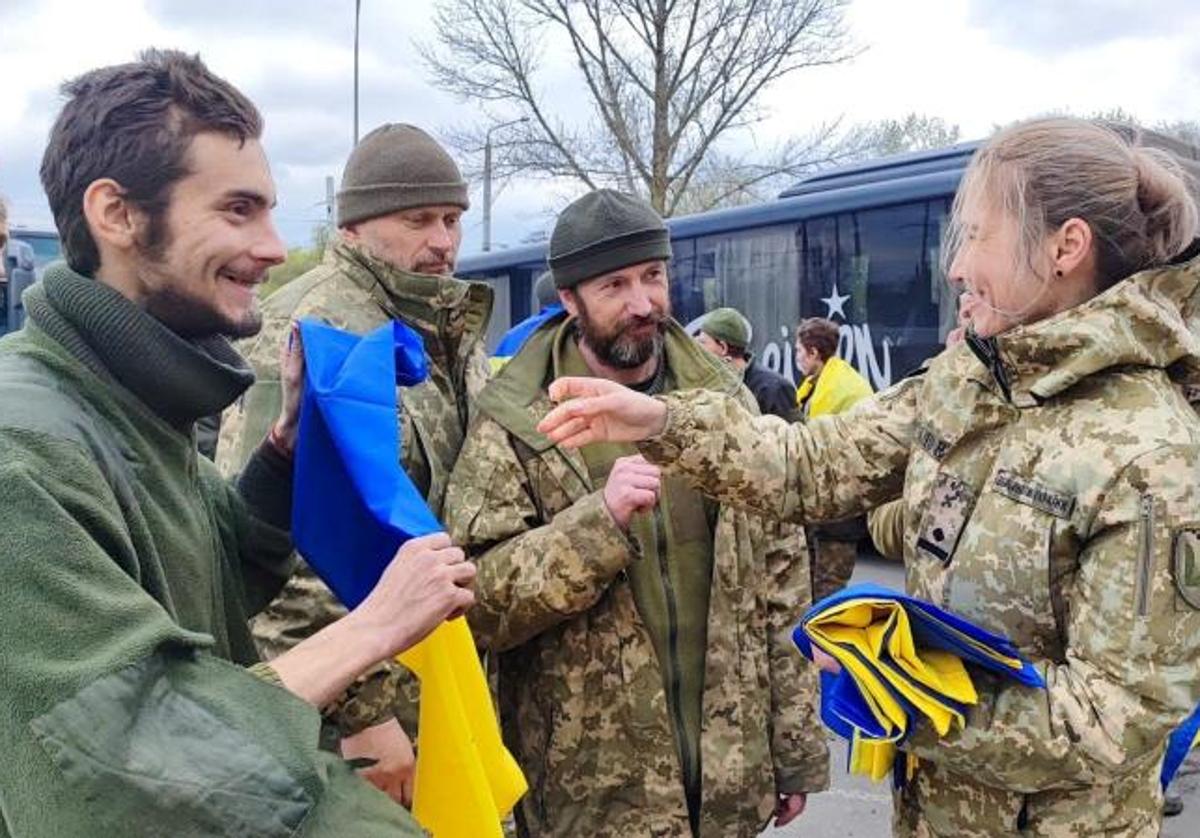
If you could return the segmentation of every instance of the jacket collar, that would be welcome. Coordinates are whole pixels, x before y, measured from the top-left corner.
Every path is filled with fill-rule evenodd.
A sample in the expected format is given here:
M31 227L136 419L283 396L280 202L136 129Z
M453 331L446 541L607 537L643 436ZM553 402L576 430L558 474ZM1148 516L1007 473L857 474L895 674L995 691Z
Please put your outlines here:
M1127 366L1167 369L1175 379L1196 377L1200 366L1200 258L1187 263L1141 272L1122 281L1088 301L1046 319L1015 328L992 339L969 338L969 346L1017 407L1033 406L1060 393L1088 377L1109 369Z
M564 312L548 321L530 336L521 349L485 387L478 398L478 407L535 452L543 452L555 446L535 428L549 408L546 391L550 383L561 374L562 348L566 340L574 340L574 319ZM695 342L676 321L670 319L664 335L665 363L676 389L709 389L732 394L742 385L740 374L713 357Z
M111 287L76 273L61 262L48 267L42 281L28 289L23 298L32 325L58 343L102 379L118 383L176 429L187 431L195 420L218 413L238 398L255 379L249 366L223 336L185 340Z
M331 244L325 258L371 296L390 317L401 320L419 332L425 341L427 351L435 361L454 357L481 337L486 329L493 305L493 291L486 283L464 281L453 277L418 274L402 270L338 236Z

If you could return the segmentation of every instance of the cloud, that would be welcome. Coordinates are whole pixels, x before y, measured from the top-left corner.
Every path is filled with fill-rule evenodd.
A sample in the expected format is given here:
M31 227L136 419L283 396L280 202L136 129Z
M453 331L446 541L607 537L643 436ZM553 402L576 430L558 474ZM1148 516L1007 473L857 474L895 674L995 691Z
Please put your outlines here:
M1023 51L1054 55L1100 47L1119 40L1178 36L1182 32L1195 31L1194 24L1200 24L1200 7L1192 0L1156 0L1152 12L1143 0L975 0L969 0L967 23L982 28L996 43Z

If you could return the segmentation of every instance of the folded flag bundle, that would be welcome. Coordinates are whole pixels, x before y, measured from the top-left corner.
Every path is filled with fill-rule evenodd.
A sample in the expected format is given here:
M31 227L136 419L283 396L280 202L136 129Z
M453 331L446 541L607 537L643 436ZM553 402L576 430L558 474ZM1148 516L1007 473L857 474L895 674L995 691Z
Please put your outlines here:
M427 374L421 337L400 323L390 323L362 338L310 320L300 323L306 367L295 467L292 532L298 551L346 606L353 608L368 595L401 545L409 538L441 531L441 526L401 467L396 386L420 384ZM515 761L502 744L485 677L466 622L461 618L444 624L398 658L420 678L420 727L413 814L436 838L501 837L501 821L526 790L526 782Z
M1010 678L1027 686L1045 688L1044 680L1031 664L1023 659L1011 642L930 604L874 584L853 585L812 605L793 632L793 641L811 660L815 646L838 661L842 670L836 675L822 673L822 719L830 728L850 742L850 770L879 780L893 769L897 748L921 716L928 720L940 736L965 723L967 708L979 700L965 662Z

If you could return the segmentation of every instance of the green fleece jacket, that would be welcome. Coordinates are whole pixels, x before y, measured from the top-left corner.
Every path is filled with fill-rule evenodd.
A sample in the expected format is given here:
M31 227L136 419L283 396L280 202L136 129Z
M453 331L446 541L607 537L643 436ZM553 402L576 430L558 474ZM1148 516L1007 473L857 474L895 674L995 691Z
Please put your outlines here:
M0 342L0 738L0 835L43 836L103 835L190 836L399 835L419 832L406 812L359 778L340 759L318 750L319 712L287 691L246 669L258 662L246 618L271 599L291 569L287 526L291 474L285 462L261 448L235 488L195 451L192 424L230 403L252 380L243 363L223 340L185 341L111 289L57 265L25 295L29 323Z

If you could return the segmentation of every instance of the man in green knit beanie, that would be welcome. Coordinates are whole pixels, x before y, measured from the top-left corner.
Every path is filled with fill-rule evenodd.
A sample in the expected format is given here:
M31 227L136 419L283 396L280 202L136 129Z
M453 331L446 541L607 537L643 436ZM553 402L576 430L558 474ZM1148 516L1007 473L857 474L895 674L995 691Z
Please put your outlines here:
M490 374L484 341L492 304L491 286L454 279L453 272L462 235L461 217L469 205L468 188L451 156L425 131L408 124L385 124L368 133L351 152L337 195L337 230L320 265L289 283L263 302L264 329L238 347L254 367L258 381L223 414L216 463L226 475L239 471L272 421L279 399L277 345L295 319L311 317L362 335L390 320L401 321L422 335L429 374L424 383L400 389L401 462L436 516L441 514L443 493L473 409L473 399ZM400 664L383 664L354 684L329 710L328 717L340 731L342 754L374 760L363 775L406 804L411 798L416 760L407 734L415 734L418 711L418 683ZM261 652L270 659L346 613L322 581L303 563L281 593L252 623Z
M321 713L358 675L416 642L445 618L471 605L473 568L443 535L414 540L401 549L376 588L357 609L266 665L258 657L246 620L272 598L290 573L291 474L303 364L299 340L284 343L280 361L282 393L237 482L227 482L195 451L194 422L231 404L252 382L252 372L226 339L258 332L257 288L285 251L270 219L275 190L259 140L263 123L254 105L192 55L150 49L135 62L93 70L63 86L67 99L48 140L40 174L67 256L26 293L27 325L0 341L0 585L6 596L0 612L0 738L0 836L152 835L385 836L421 834L410 815L335 755L318 749Z
M549 266L565 311L537 328L478 397L479 420L472 425L447 490L445 510L447 529L478 563L477 606L467 615L478 644L498 659L499 706L505 741L529 779L530 792L515 813L520 836L755 836L773 813L781 827L802 813L807 793L822 790L828 781L827 750L815 713L816 673L790 645L790 628L808 603L808 571L800 528L775 525L713 501L644 460L629 445L592 445L577 452L555 446L535 429L551 406L545 387L559 375L597 375L655 395L695 387L735 394L754 409L738 373L703 350L670 316L668 229L653 208L640 198L600 189L578 199L559 215L549 243Z

